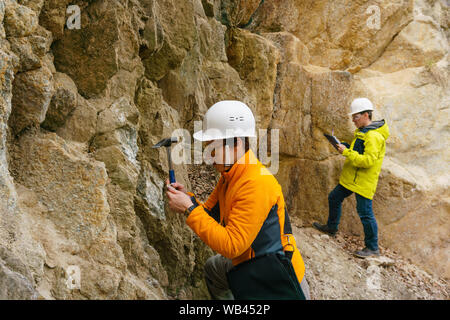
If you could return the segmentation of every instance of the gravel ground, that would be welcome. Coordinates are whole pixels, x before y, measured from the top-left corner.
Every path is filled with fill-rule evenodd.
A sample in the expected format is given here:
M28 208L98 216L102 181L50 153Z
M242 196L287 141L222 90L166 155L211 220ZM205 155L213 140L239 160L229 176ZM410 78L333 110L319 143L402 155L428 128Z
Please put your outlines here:
M363 242L361 238L338 233L334 238L324 234L310 227L302 228L294 226L294 233L300 251L304 259L306 267L306 275L311 288L312 299L326 300L330 299L355 300L448 300L450 296L450 287L446 279L440 279L428 273L387 248L380 247L381 256L377 258L361 259L353 256L353 252L363 247Z

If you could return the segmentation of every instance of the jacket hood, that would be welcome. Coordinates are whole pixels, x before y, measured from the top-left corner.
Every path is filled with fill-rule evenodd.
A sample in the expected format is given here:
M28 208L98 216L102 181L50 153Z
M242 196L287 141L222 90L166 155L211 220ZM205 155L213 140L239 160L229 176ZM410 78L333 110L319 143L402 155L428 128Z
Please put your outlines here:
M384 119L379 121L374 121L369 125L359 130L362 131L360 132L366 133L371 130L375 130L381 134L384 138L386 141L390 134L389 131L389 129Z

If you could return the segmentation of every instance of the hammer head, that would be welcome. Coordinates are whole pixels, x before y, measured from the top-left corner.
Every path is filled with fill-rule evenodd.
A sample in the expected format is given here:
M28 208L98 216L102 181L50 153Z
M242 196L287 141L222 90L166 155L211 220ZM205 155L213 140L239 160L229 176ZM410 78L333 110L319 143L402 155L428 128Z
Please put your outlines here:
M171 143L177 143L178 141L179 140L175 137L171 137L162 140L152 147L152 148L169 147L173 144Z

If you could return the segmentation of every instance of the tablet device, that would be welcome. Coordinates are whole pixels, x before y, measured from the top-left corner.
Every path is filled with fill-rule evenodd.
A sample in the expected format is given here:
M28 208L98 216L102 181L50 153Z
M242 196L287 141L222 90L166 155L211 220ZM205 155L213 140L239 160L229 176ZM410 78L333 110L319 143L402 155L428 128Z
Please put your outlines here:
M338 145L342 143L340 141L336 137L332 135L324 134L324 135L327 139L333 146L336 150L338 149Z

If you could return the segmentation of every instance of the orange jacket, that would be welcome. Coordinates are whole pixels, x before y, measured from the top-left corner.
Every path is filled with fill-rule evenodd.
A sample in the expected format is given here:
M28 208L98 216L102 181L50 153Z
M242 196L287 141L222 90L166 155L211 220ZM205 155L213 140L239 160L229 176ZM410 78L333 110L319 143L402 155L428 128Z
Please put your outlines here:
M292 234L285 235L285 205L281 187L274 176L260 163L251 150L245 154L245 164L242 158L228 172L223 173L218 183L206 202L198 206L191 212L186 221L190 228L210 247L218 253L232 260L234 266L253 257L266 253L284 250L293 252L291 260L299 282L303 279L305 268L303 260L296 246L295 240Z

